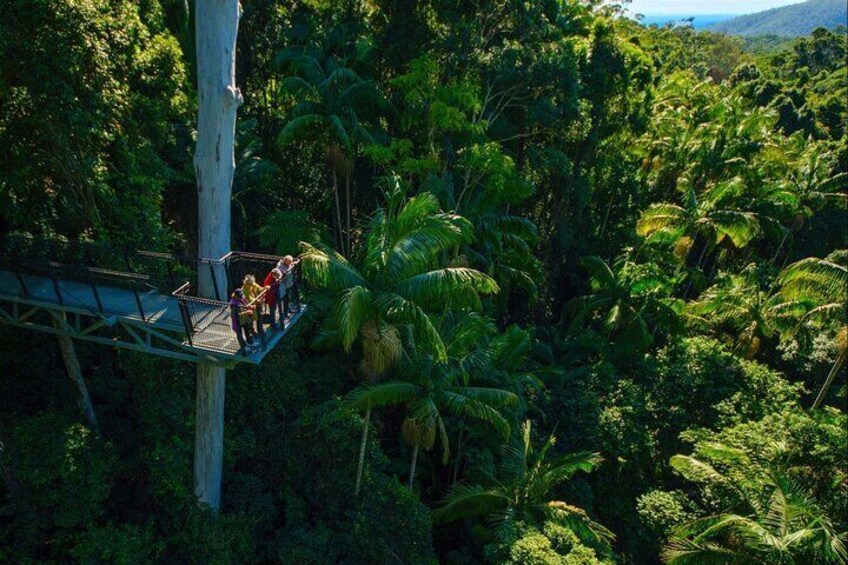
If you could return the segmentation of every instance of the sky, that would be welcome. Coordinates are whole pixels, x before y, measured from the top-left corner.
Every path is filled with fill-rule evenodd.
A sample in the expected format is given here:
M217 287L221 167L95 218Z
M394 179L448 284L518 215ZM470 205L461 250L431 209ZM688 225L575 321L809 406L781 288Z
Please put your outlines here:
M744 14L756 12L772 8L800 2L804 0L633 0L629 8L632 13L655 14L703 15L710 14Z

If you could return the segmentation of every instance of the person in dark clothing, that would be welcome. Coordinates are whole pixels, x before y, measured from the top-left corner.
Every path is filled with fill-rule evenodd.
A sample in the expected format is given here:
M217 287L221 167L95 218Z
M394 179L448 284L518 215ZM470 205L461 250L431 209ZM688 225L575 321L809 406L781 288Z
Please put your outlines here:
M253 309L248 307L248 302L241 288L237 288L233 293L229 301L231 312L232 329L236 334L238 342L243 349L248 350L253 348L253 332L252 327L254 316Z

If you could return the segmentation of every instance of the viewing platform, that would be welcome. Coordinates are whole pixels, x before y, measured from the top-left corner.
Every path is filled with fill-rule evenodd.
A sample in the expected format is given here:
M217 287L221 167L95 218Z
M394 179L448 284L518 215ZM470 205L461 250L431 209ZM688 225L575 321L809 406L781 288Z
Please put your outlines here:
M184 257L166 253L144 251L122 252L99 245L19 236L8 236L0 242L0 323L181 360L212 363L229 366L242 362L259 364L300 319L307 307L302 303L275 329L266 322L265 289L245 307L230 304L229 297L248 274L253 274L260 286L268 273L282 261L283 257L243 252L232 252L218 259ZM249 316L250 312L257 313L258 323L254 321L256 347L242 347L232 326L234 316ZM296 264L280 282L290 284L292 294L298 293L300 274ZM201 284L210 290L211 299L197 296Z

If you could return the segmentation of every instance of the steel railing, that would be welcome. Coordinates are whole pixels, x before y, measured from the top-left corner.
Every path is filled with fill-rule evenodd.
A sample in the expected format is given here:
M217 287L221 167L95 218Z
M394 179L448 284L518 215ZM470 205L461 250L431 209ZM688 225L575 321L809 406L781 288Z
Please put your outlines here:
M54 292L50 300L62 306L85 308L103 314L130 316L137 314L142 321L149 321L151 313L144 305L152 292L161 298L175 300L189 344L230 353L234 352L232 321L251 308L255 314L255 331L264 349L265 338L262 313L267 288L247 306L238 311L227 301L234 289L240 287L246 275L253 274L261 286L267 274L283 260L280 256L234 251L218 259L200 258L155 251L129 251L95 243L22 235L8 235L0 240L0 269L13 272L23 298L32 298L32 277L48 278ZM134 311L119 310L102 296L106 288L119 288L130 292L135 306ZM292 277L295 287L300 286L300 269L295 266L286 277ZM206 298L195 294L203 285L215 298ZM79 284L75 285L62 284L63 280Z

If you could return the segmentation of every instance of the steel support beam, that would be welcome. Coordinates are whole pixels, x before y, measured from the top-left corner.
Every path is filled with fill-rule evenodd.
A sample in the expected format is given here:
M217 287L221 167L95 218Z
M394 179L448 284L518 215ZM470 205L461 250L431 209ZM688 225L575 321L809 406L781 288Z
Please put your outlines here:
M229 368L240 362L253 362L249 357L228 358L220 357L208 351L196 349L141 322L137 323L121 318L110 323L93 315L89 316L75 312L73 324L69 323L65 317L66 309L58 305L54 307L42 306L30 306L24 313L17 303L0 301L0 324L8 325L55 335L60 335L84 341L158 356L180 361L212 363ZM110 326L115 333L113 338L97 335L97 331ZM52 320L59 321L59 328L53 326Z

